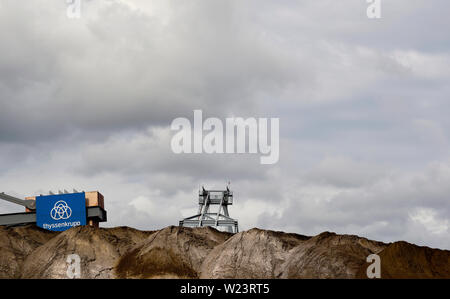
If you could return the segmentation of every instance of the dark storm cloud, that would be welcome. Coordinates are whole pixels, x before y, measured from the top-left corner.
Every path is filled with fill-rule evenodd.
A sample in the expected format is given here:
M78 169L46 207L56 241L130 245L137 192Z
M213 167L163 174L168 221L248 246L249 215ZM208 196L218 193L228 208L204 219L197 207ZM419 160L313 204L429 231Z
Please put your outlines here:
M89 131L97 130L106 134L122 129L143 128L149 125L167 125L175 117L189 113L196 108L208 107L210 112L221 115L237 110L246 112L254 110L255 91L271 93L271 86L281 86L296 76L286 68L289 62L252 37L248 30L242 30L234 19L232 6L227 3L202 5L188 4L174 6L174 11L167 17L171 20L166 24L157 16L147 16L119 2L102 3L98 9L101 18L87 14L78 23L63 17L60 11L49 9L43 4L39 14L18 2L5 1L2 12L15 11L14 17L4 12L1 29L3 40L1 46L0 94L4 116L0 121L0 140L24 142L55 138L62 134L68 134L77 129Z
M447 206L449 146L450 40L445 30L450 22L444 15L450 8L448 1L403 0L383 1L382 20L368 20L366 16L367 1L361 0L281 1L185 0L83 1L81 19L67 19L65 1L34 1L26 6L23 1L0 0L0 187L0 191L23 196L62 189L99 190L105 195L110 226L128 225L149 230L176 223L195 209L196 189L200 184L220 189L230 179L236 195L236 204L231 211L244 229L258 225L268 228L299 232L310 235L325 230L358 234L387 241L401 239L423 244L448 248L450 211ZM205 117L280 117L280 163L262 167L256 155L174 155L170 149L170 122L177 117L192 118L192 109L203 109ZM0 210L5 211L10 207L0 204Z

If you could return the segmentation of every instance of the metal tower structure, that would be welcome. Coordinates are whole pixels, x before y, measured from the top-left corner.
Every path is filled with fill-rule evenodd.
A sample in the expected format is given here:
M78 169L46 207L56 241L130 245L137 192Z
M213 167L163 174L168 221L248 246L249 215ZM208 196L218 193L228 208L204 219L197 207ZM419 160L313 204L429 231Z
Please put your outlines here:
M233 202L233 193L227 185L226 190L205 190L204 186L199 192L199 206L198 213L195 215L184 219L179 222L179 226L192 227L198 227L211 226L217 228L223 227L227 231L233 233L238 233L238 221L229 216L228 208ZM218 204L218 212L211 212L209 208Z

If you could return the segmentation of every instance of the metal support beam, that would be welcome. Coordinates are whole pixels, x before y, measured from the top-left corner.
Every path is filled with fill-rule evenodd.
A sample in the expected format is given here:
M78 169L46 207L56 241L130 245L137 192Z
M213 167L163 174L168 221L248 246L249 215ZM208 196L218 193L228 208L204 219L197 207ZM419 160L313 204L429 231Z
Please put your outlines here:
M8 195L3 192L1 193L0 194L0 199L23 206L31 210L35 210L36 206L35 205L35 201L33 200L24 200Z

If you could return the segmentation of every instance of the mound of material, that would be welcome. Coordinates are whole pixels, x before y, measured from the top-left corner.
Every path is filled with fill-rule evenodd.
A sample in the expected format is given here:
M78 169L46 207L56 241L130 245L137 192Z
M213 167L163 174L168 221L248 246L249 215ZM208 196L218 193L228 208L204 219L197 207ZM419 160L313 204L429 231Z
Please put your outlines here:
M373 253L378 253L384 249L387 245L383 243L369 240L357 236L347 235L338 235L334 233L325 232L306 241L292 250L283 266L283 273L282 278L354 278L365 261L367 256Z
M34 250L45 243L57 234L46 230L40 229L33 225L27 225L29 226L13 227L8 227L0 226L0 279L5 278L17 278L21 276L23 263L26 257Z
M126 227L109 228L109 229L84 226L82 227L76 227L60 233L32 252L25 260L23 266L21 278L67 278L67 259L68 255L75 254L79 255L81 260L80 266L81 274L81 278L115 278L112 274L112 270L117 260L129 250L133 246L140 242L153 232L145 232Z
M432 249L428 247L419 246L402 241L391 244L379 254L381 262L381 278L390 279L394 278L397 279L434 278L450 278L450 251L446 250ZM365 263L361 268L357 276L359 278L367 278L366 271L369 264Z
M281 276L283 269L283 263L295 247L305 242L309 237L293 234L263 230L254 228L248 231L241 232L236 234L224 243L218 246L212 250L203 263L201 270L201 278L276 278Z
M210 251L229 238L232 234L217 231L211 228L191 228L170 226L148 237L144 242L132 249L124 256L120 260L116 268L116 275L121 278L128 278L132 277L143 278L157 278L161 277L168 278L199 278L199 271L204 259Z
M387 244L349 235L340 235L326 232L314 237L257 229L253 229L235 234L220 232L212 228L187 228L171 226L158 231L141 231L126 227L108 228L74 227L62 233L45 231L35 226L25 226L12 228L0 227L0 278L67 278L67 257L72 254L78 254L80 258L81 278L366 278L366 257L375 252L381 257L381 278L450 278L450 251L418 246L404 242L398 242Z

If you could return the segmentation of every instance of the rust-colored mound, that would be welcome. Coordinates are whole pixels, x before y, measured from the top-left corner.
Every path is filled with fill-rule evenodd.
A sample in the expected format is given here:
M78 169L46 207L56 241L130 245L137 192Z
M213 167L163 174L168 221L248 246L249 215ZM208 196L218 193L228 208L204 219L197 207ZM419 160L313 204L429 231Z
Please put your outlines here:
M381 279L427 279L450 278L450 251L446 250L442 250L419 246L402 241L391 244L379 253L381 264ZM358 272L357 278L367 278L366 270L369 264L365 263Z

